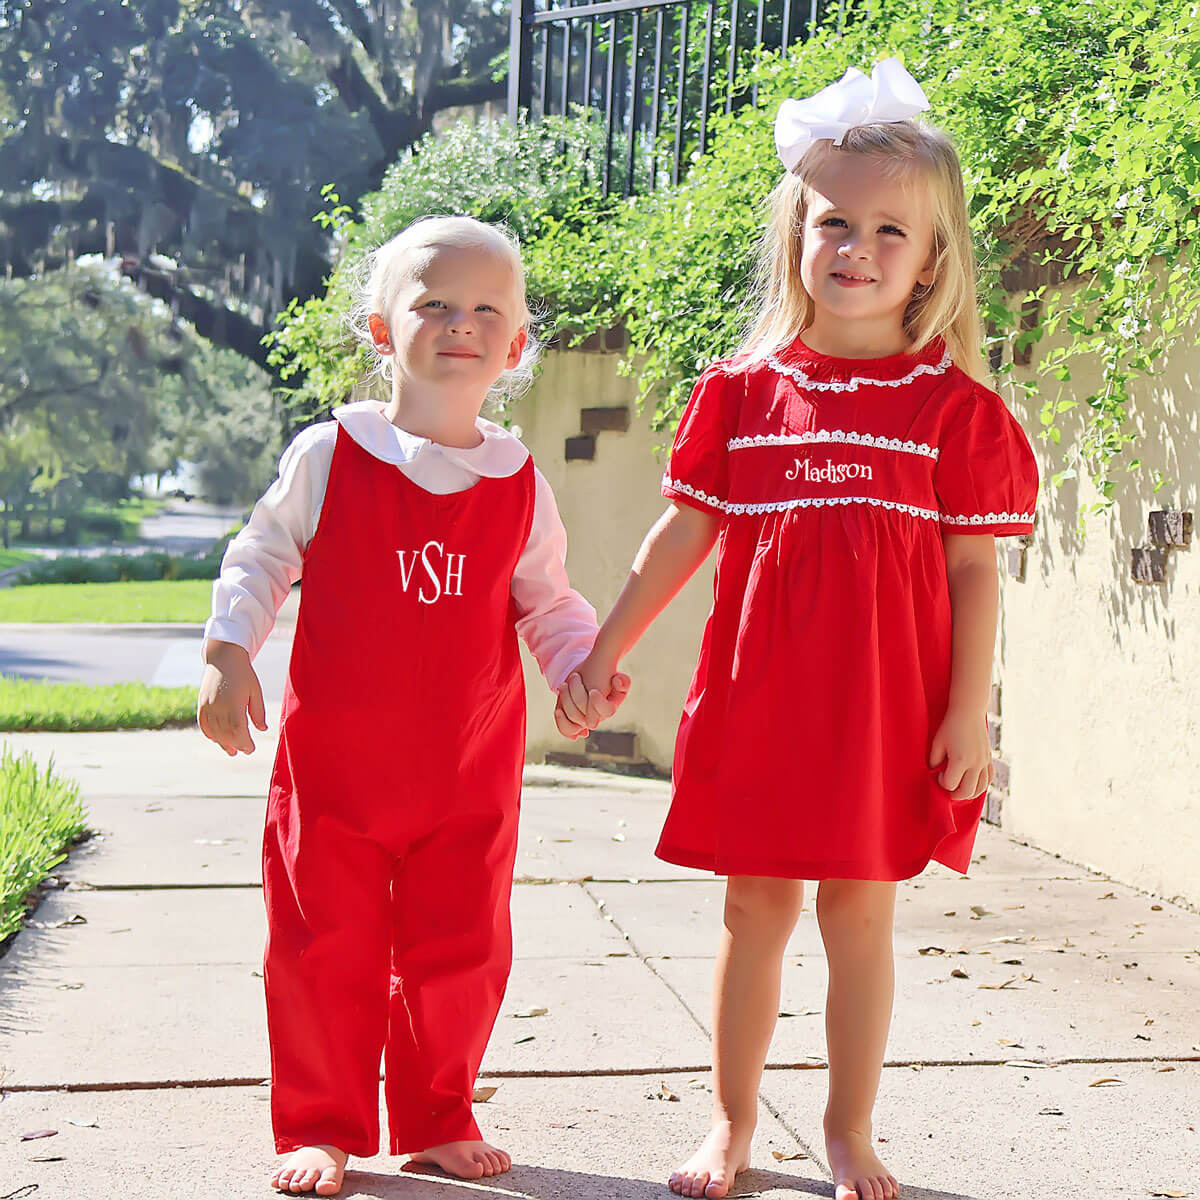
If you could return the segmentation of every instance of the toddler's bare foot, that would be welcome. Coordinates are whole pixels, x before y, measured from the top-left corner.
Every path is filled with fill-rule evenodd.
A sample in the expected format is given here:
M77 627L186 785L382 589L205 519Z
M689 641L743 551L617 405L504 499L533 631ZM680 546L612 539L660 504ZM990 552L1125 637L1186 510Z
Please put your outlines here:
M333 1145L303 1147L290 1154L269 1180L271 1185L280 1191L293 1193L314 1192L319 1195L330 1196L340 1191L348 1155Z
M699 1150L670 1176L669 1185L671 1191L681 1196L715 1198L725 1197L733 1185L736 1174L748 1168L753 1126L747 1129L736 1128L731 1121L717 1121Z
M481 1141L457 1141L436 1146L410 1156L410 1161L418 1163L432 1163L448 1173L463 1179L472 1180L504 1173L511 1169L511 1158L506 1152Z
M900 1195L900 1185L882 1163L871 1147L870 1135L854 1130L832 1130L826 1128L827 1157L836 1187L836 1200L893 1200Z

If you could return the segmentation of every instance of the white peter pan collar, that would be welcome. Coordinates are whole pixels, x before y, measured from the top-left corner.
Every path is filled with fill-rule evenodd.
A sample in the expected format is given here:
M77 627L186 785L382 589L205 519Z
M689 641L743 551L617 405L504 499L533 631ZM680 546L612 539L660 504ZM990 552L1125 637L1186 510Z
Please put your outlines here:
M481 477L508 477L520 470L529 456L529 451L513 434L482 417L476 417L475 427L484 440L471 449L447 446L413 434L391 423L384 414L386 404L377 400L365 400L341 406L333 411L332 416L357 444L378 459L396 465L408 464L424 454L442 457Z

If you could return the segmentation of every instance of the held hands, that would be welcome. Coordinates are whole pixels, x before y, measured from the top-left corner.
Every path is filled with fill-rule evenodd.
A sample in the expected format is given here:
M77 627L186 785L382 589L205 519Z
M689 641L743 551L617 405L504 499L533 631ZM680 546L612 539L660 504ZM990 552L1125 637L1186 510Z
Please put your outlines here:
M555 723L561 735L572 740L587 736L589 732L614 714L624 700L631 686L631 680L629 676L604 663L595 663L590 655L567 679L559 689L555 715Z
M931 744L928 766L935 769L942 766L937 780L941 786L952 793L952 800L967 800L976 798L989 786L995 776L987 730L986 717L979 713L952 710L948 711Z
M201 733L222 747L229 756L236 756L238 750L249 755L255 748L247 723L247 714L257 730L265 731L267 727L262 689L245 649L232 643L215 641L207 642L204 649L207 664L199 690L197 718Z

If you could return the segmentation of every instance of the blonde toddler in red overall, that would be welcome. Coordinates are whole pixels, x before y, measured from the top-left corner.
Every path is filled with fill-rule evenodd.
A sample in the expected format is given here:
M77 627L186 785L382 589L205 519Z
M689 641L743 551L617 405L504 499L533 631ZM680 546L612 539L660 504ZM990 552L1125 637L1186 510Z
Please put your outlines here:
M525 701L517 638L524 638L554 690L589 652L597 630L594 611L566 580L564 533L551 490L517 437L479 416L490 391L514 375L528 374L534 353L519 249L504 231L468 218L429 218L412 225L373 254L354 328L373 349L391 384L390 400L350 403L298 435L281 459L280 474L224 557L204 646L206 670L199 697L199 728L231 755L254 750L246 719L266 729L263 695L251 664L293 582L304 577L267 812L263 865L268 937L264 969L272 1064L272 1113L276 1151L287 1156L270 1179L280 1192L333 1195L341 1188L347 1157L377 1154L379 1067L383 1056L391 1151L471 1180L508 1171L509 1155L483 1141L471 1110L475 1077L506 986L512 954L509 910L524 748ZM629 682L618 675L600 705L616 708ZM581 731L559 717L564 733Z

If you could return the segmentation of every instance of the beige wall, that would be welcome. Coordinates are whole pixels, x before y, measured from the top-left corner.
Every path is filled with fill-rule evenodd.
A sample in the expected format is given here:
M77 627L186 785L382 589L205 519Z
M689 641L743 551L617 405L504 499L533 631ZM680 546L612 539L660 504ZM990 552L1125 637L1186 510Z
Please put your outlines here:
M596 608L602 621L618 594L643 536L667 506L659 488L668 434L651 432L645 415L634 412L636 380L618 375L616 354L550 352L535 387L508 412L554 491L569 538L568 567L572 583ZM703 627L711 602L712 559L657 620L623 665L635 681L630 695L611 728L637 731L642 755L661 767L669 768L680 710L697 656ZM526 652L526 676L529 704L528 757L539 761L546 751L579 749L558 735L552 720L553 700ZM633 420L629 431L599 433L594 461L564 461L565 439L579 434L581 408L628 405Z
M1131 580L1131 548L1149 544L1147 520L1151 510L1174 507L1196 512L1200 477L1200 354L1194 337L1170 358L1160 378L1139 383L1131 416L1141 440L1128 457L1142 460L1144 471L1122 476L1111 513L1081 517L1081 510L1099 497L1088 477L1064 482L1054 494L1044 487L1035 539L1028 553L1025 582L1006 580L999 650L1002 699L1001 748L1011 765L1011 790L1004 802L1002 826L1016 836L1152 892L1200 906L1200 804L1196 783L1200 729L1200 546L1168 552L1165 583L1142 585ZM1067 465L1062 449L1040 441L1035 444L1044 480ZM1067 387L1082 397L1095 385L1095 377L1077 370ZM1037 417L1009 398L1028 429L1037 429ZM1078 424L1063 426L1063 445L1073 442ZM1152 472L1157 469L1169 479L1156 495Z
M1080 520L1080 509L1097 497L1087 478L1066 482L1053 494L1045 487L1023 583L1002 570L1002 614L996 663L1001 692L1000 752L1010 766L1010 791L1002 796L1001 825L1017 837L1164 896L1200 905L1200 805L1193 782L1200 759L1200 547L1169 553L1165 584L1137 585L1130 577L1130 548L1148 543L1146 517L1153 508L1197 509L1200 451L1196 396L1200 381L1200 352L1191 346L1176 354L1162 378L1139 388L1133 418L1143 435L1137 451L1146 471L1122 481L1112 513ZM658 492L666 434L650 433L646 415L634 413L630 432L599 434L594 461L565 462L564 439L579 433L580 408L634 403L635 380L617 375L617 354L551 353L536 386L510 413L556 494L569 535L571 579L604 616L620 588L640 539L666 505ZM644 756L667 768L678 718L711 598L711 561L659 619L627 662L635 688L612 728L637 731ZM529 757L539 759L548 749L573 749L554 732L550 694L526 663L530 697ZM1064 466L1063 453L1048 443L1034 440L1044 480ZM1038 429L1037 415L1011 394L1010 403L1031 433ZM1149 472L1158 467L1171 480L1156 496ZM1072 444L1075 430L1067 424L1062 442ZM1076 390L1090 382L1076 372Z

